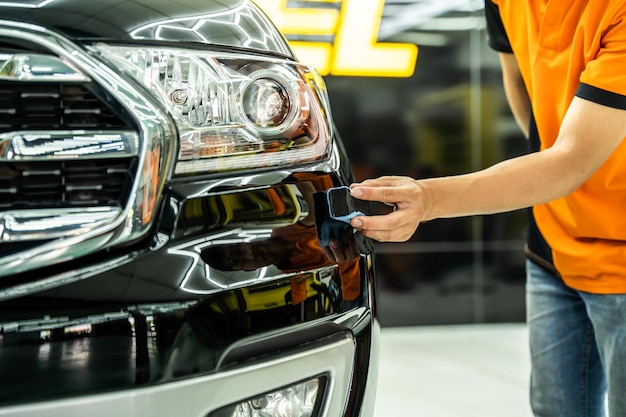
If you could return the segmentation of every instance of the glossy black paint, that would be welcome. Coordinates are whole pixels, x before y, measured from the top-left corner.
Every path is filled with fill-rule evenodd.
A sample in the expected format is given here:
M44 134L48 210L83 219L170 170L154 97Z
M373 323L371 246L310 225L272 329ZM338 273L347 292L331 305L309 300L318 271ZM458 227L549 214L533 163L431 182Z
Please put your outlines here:
M294 57L292 53L275 28L259 25L258 12L247 0L225 0L217 1L187 0L183 2L176 2L165 0L145 0L129 1L107 0L98 1L86 0L28 0L0 4L0 19L38 25L55 30L77 41L113 40L117 42L126 42L140 39L221 45L233 48L244 48ZM237 24L221 25L219 21L229 21Z
M282 352L297 352L329 338L339 337L350 330L330 323L310 325L310 321L330 315L342 304L328 295L337 289L331 279L328 284L318 283L306 302L295 306L284 298L289 296L291 280L287 279L264 285L224 292L211 296L183 301L164 301L152 303L124 303L110 299L85 300L78 298L55 298L43 295L14 300L2 304L2 312L4 333L0 347L0 405L18 404L162 384L179 379L214 373ZM255 343L248 340L265 332L291 328L269 342L261 340ZM249 341L241 348L235 347L245 338ZM266 298L259 305L258 298Z
M340 237L348 258L337 262L319 243L316 224L321 209L315 205L313 195L354 180L340 139L335 136L325 160L302 166L168 179L156 205L157 218L147 234L127 244L97 250L87 255L75 254L62 262L0 278L0 414L10 406L14 407L164 386L173 382L213 375L310 350L341 340L353 340L355 355L350 374L343 377L350 383L343 417L371 416L375 378L377 333L372 246L346 226ZM148 41L193 43L291 57L288 46L275 28L264 27L247 1L184 1L184 5L168 1L139 1L31 0L21 4L40 7L0 7L0 18L59 30L79 45L95 41L136 42ZM216 16L226 19L241 19L244 31L214 31L210 20ZM42 245L41 241L22 243L0 243L0 256L13 256L29 245ZM210 37L189 37L188 25L200 22ZM242 45L242 32L259 42ZM82 273L97 265L97 273Z
M372 273L367 254L340 265L330 262L319 246L313 216L304 194L289 193L294 190L322 191L333 182L333 176L307 173L303 182L289 181L259 190L232 189L220 194L189 199L177 197L177 191L193 188L189 183L171 189L167 207L179 215L164 215L160 226L170 230L172 238L159 248L146 249L130 263L94 277L50 290L4 301L0 307L0 405L21 404L162 384L175 380L213 373L275 355L300 351L349 333L361 339L354 371L360 378L353 381L353 415L359 415L359 399L365 393L360 381L368 372L372 327ZM349 326L333 324L332 318L358 307L367 308L362 318ZM281 335L269 340L262 338L263 333L280 331ZM218 259L207 254L209 249L218 249ZM245 339L245 346L237 347Z

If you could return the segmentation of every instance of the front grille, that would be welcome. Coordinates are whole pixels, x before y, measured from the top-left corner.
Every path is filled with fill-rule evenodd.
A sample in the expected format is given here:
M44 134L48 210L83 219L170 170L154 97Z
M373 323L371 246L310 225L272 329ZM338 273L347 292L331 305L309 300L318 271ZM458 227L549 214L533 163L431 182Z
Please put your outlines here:
M133 177L131 173L135 170L136 158L123 158L119 159L88 159L61 161L23 162L5 162L0 164L0 210L16 209L71 208L93 206L121 206L127 199L129 191L132 185Z
M15 209L71 208L93 206L123 206L132 186L135 158L91 159L86 155L72 160L28 161L13 160L0 162L0 211ZM90 83L44 82L32 82L0 80L0 133L26 131L82 131L133 130L119 114L112 110L112 101L103 94L94 94L95 85Z
M113 75L116 70L87 51L87 45L79 45L55 32L4 21L0 20L0 169L0 288L12 288L13 293L2 290L6 297L39 291L59 285L60 280L46 279L57 275L79 279L111 265L98 255L92 267L87 268L88 258L139 240L148 234L158 212L159 196L174 152L175 126L166 113L141 90L136 90L123 74ZM71 263L73 269L64 269Z
M34 83L0 80L0 132L5 132L23 130L33 130L110 129L129 129L130 127L90 90L86 84L52 82Z

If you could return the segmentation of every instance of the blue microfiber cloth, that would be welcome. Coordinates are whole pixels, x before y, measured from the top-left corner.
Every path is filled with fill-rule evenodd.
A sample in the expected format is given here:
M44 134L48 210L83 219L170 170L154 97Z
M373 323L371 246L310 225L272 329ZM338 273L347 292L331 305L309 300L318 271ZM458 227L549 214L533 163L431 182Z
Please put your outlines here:
M321 246L328 246L330 237L338 238L341 232L351 227L350 220L355 217L364 215L368 216L384 214L388 214L394 210L394 206L383 203L358 199L351 196L349 187L345 186L340 186L331 188L325 191L321 191L314 193L315 214L318 239Z
M350 224L331 217L328 197L326 192L320 191L313 194L315 209L315 217L318 241L321 247L329 246L330 237L338 238L342 231L350 228Z
M346 186L332 188L326 191L326 194L330 217L336 220L344 222L349 224L351 219L357 216L367 215L370 211L370 202L365 200L361 200L354 198L350 195L350 188Z

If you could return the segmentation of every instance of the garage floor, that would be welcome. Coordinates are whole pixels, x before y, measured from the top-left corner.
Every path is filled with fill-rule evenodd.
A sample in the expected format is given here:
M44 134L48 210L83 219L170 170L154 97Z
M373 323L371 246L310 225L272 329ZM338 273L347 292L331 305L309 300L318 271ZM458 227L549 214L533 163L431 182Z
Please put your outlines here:
M419 417L532 417L528 401L529 364L526 328L524 324L473 324L463 325L396 327L382 327L378 392L374 417L404 416Z

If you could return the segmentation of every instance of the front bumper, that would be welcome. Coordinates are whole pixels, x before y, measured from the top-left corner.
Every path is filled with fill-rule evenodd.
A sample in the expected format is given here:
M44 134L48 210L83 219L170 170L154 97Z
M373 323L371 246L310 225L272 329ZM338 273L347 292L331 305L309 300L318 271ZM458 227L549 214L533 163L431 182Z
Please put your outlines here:
M311 194L341 182L334 174L309 171L277 177L276 182L259 175L219 182L180 183L171 186L152 238L128 248L100 252L96 257L83 258L13 280L25 279L16 292L5 286L0 307L0 416L72 416L76 415L133 417L154 416L205 417L223 407L318 376L324 379L321 404L314 416L372 416L375 392L379 329L375 314L373 253L365 253L340 265L330 262L317 243ZM211 249L229 249L221 257L232 257L229 268L217 268L206 254ZM37 277L47 284L39 287Z
M312 341L314 346L291 353L287 352L249 365L208 375L151 387L97 395L92 395L63 400L22 405L0 409L0 415L25 417L46 415L51 416L71 416L88 415L96 417L113 416L206 416L216 409L277 388L291 385L295 382L314 376L322 375L328 378L318 416L337 416L346 415L346 399L350 397L351 375L360 373L355 362L357 357L355 337L348 329L337 326L336 331L325 336L323 340ZM344 317L351 321L355 317ZM355 311L354 315L364 316ZM365 413L356 415L371 415Z

